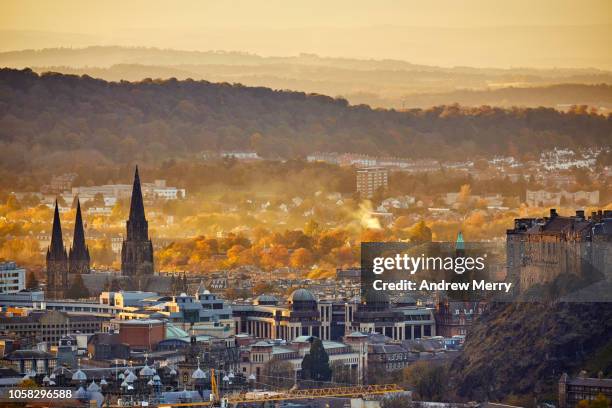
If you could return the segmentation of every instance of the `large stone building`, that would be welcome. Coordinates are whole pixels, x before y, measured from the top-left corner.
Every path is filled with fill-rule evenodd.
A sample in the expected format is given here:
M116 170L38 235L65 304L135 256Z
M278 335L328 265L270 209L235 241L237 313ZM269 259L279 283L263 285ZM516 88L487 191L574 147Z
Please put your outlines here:
M300 377L301 367L305 355L309 354L313 336L302 335L297 337L290 342L279 340L260 340L242 349L240 364L240 373L246 377L253 375L263 383L270 380L266 372L266 365L273 361L286 361L292 366L294 382ZM339 364L354 372L356 378L361 379L367 364L367 346L357 347L353 344L347 344L335 341L323 340L322 344L329 357L330 366Z
M232 305L233 317L236 323L236 333L246 333L257 338L281 339L291 341L300 336L314 336L326 340L336 341L353 332L379 333L387 336L395 341L399 341L436 335L435 321L433 309L417 306L413 299L403 298L392 305L384 294L378 299L371 298L364 303L353 301L318 300L312 292L306 289L298 289L292 293L285 304L281 304L274 296L262 295L257 298L253 305Z
M305 289L299 289L290 294L287 305L280 305L275 297L268 295L262 295L256 299L253 305L232 305L233 317L236 323L236 333L247 333L258 338L284 339L289 342L300 336L315 336L327 341L330 337L331 304L319 304L313 293Z
M138 168L136 167L132 193L129 217L126 223L127 235L122 245L121 260L121 269L122 275L128 276L137 280L154 274L153 246L148 234L148 221L146 220Z
M136 166L132 192L129 217L126 223L126 235L121 248L121 274L109 274L98 273L83 275L85 285L91 295L96 296L103 292L108 290L111 283L115 284L122 290L135 291L152 291L160 294L171 295L185 291L185 276L182 281L173 275L165 274L155 274L154 267L153 246L148 233L148 222L145 216L143 197L138 169Z
M20 317L0 317L0 332L4 331L17 334L21 338L32 338L39 342L47 342L51 344L57 344L61 337L73 333L94 333L100 331L105 318L85 314L79 315L71 315L57 311L35 311L26 316Z
M46 255L47 289L47 298L56 299L64 298L69 284L68 275L68 256L65 246L64 246L58 205L56 201L53 221L51 242Z
M60 299L65 298L70 287L74 282L77 275L89 274L90 270L90 261L89 252L85 240L82 217L79 202L77 199L77 208L74 232L74 238L69 252L67 252L63 242L63 238L58 205L56 200L55 206L51 240L46 256L47 285L46 290L48 299Z
M444 337L465 336L477 317L481 315L486 310L487 306L486 301L461 301L444 299L437 303L436 314L436 326L437 334Z
M589 217L585 217L584 211L578 211L572 216L560 216L555 209L551 209L549 217L539 218L525 218L515 219L514 229L507 230L506 244L508 277L522 293L537 284L550 283L561 275L579 278L592 277L604 282L610 277L612 261L612 214L610 210L594 212Z

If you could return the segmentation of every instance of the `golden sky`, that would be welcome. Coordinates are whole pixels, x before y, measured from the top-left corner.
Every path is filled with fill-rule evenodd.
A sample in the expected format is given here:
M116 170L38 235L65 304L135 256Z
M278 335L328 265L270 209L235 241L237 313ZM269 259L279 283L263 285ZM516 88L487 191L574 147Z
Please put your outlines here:
M64 46L107 45L111 44L162 47L195 50L219 49L252 52L264 55L294 55L305 52L329 56L402 59L417 63L444 65L500 66L556 66L612 68L612 57L608 41L612 36L612 0L573 1L563 0L471 0L418 1L400 0L314 0L300 1L278 0L186 0L180 1L130 0L85 1L57 0L53 1L1 0L0 8L0 50Z

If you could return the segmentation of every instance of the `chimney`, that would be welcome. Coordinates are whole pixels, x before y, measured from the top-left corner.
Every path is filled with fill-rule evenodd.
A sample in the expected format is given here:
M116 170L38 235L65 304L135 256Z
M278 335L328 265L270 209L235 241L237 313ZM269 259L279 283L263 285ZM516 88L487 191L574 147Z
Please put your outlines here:
M551 219L557 217L558 213L557 215L557 210L555 208L551 208L550 211L550 217Z
M584 210L576 210L576 218L579 218L584 220L585 216L585 214Z

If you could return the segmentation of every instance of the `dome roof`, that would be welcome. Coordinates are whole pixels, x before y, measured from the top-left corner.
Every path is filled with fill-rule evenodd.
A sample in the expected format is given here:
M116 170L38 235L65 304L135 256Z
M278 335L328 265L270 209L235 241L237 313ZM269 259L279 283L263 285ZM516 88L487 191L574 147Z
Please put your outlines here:
M161 381L161 379L159 375L154 375L153 380L154 381Z
M88 394L86 390L81 386L76 392L75 394L75 398L79 400L84 400L88 398Z
M100 387L95 383L95 380L91 382L91 384L87 387L87 391L92 392L98 392L100 391Z
M123 380L125 377L126 376L122 373L120 373L118 377L118 378Z
M131 383L137 380L137 378L135 374L131 372L126 376L125 381L128 381L126 382Z
M100 385L104 386L109 384L107 382L105 379L105 378L102 378L100 382Z
M83 371L79 369L72 375L72 380L75 381L85 381L87 380L87 376L86 375Z
M267 294L262 294L256 298L255 303L255 304L262 305L274 305L278 304L278 300L275 296Z
M140 370L139 375L141 377L151 377L156 374L155 370L147 365L146 365Z
M408 294L405 294L399 298L396 303L398 305L402 305L406 306L410 305L414 306L417 303L414 297Z
M177 375L177 370L176 372L175 368L172 368L170 371L169 375L173 376Z
M194 371L192 375L192 379L206 379L207 377L205 372L198 367L198 369Z
M297 301L298 302L316 302L317 300L313 293L307 289L301 288L296 290L288 297L289 302L293 303Z

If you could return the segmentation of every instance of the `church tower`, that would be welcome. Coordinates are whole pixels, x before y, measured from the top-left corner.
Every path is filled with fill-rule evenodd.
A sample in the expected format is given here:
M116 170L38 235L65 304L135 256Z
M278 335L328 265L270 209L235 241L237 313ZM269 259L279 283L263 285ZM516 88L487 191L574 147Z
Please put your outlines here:
M122 275L131 277L153 275L154 271L153 254L153 250L152 243L148 236L148 223L145 217L143 199L138 171L138 167L136 167L132 193L129 218L126 223L127 235L123 242L122 247L121 260L122 264L121 269Z
M68 258L69 260L69 275L71 280L78 274L90 274L90 257L87 245L86 245L80 205L80 202L77 198L77 205L73 239L72 246L70 249Z
M68 280L68 257L63 242L62 232L57 201L56 200L53 223L51 242L46 255L47 283L47 297L51 299L60 299L64 298L69 285Z

